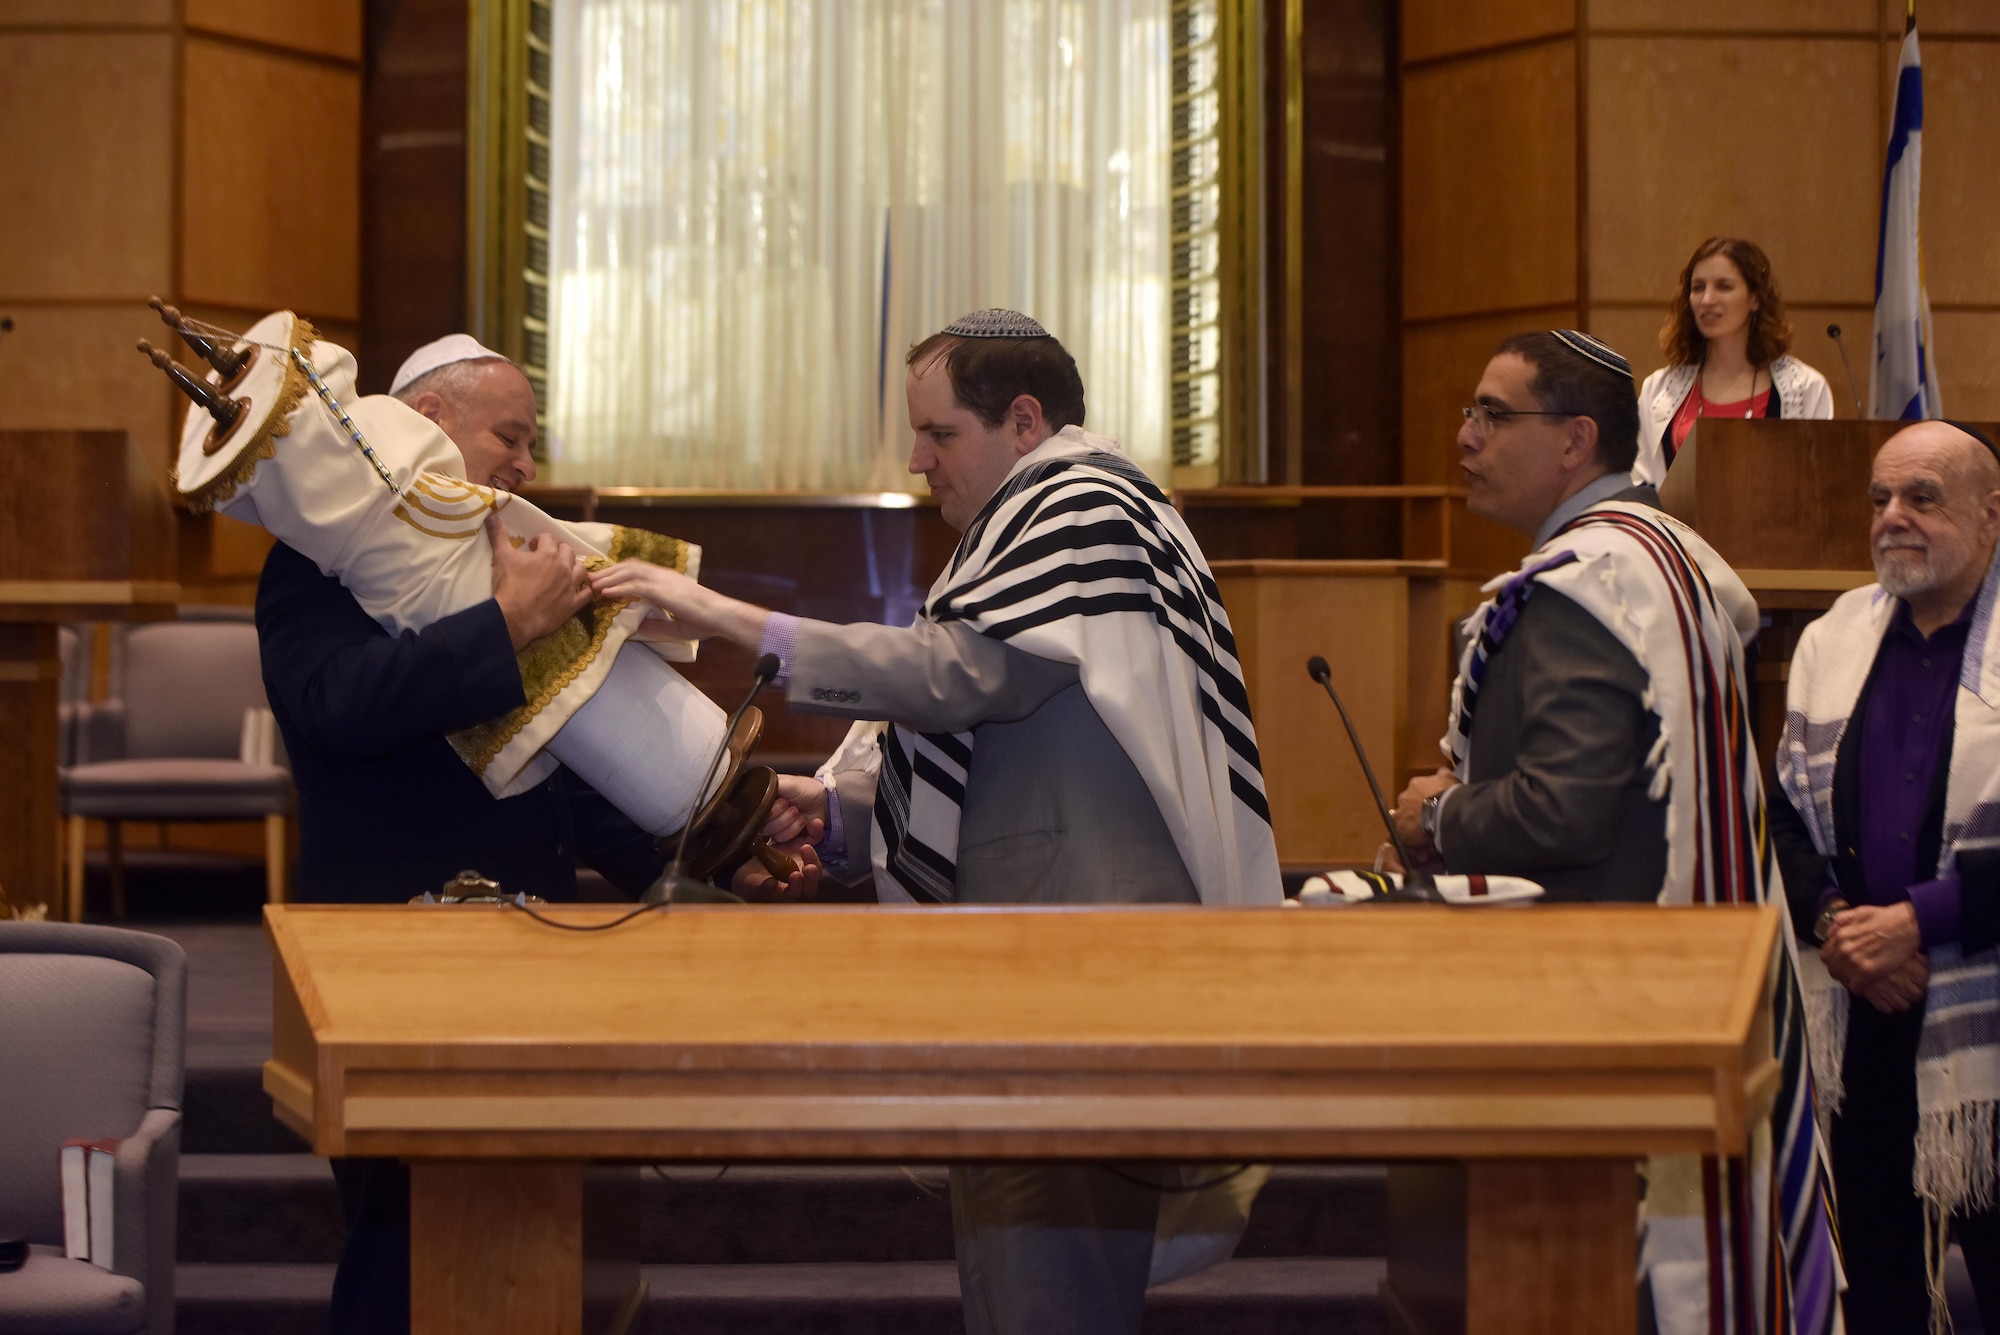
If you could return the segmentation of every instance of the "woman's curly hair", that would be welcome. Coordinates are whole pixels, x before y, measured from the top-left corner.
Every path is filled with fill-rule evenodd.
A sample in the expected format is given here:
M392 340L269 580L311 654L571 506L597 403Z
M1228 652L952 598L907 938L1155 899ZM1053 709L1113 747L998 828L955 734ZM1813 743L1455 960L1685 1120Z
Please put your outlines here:
M1720 253L1736 266L1755 304L1748 330L1746 355L1753 367L1767 367L1789 350L1793 328L1784 313L1783 303L1768 257L1755 243L1735 237L1711 237L1699 245L1683 270L1659 339L1670 365L1697 364L1705 358L1706 345L1691 308L1689 293L1693 270L1702 261Z

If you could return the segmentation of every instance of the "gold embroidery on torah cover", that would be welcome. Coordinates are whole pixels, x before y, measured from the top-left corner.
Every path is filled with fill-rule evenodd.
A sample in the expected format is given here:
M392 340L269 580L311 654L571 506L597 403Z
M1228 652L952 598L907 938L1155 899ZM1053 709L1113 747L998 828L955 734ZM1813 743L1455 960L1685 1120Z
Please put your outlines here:
M527 703L498 718L451 734L448 739L463 761L481 775L499 754L560 693L596 660L621 614L638 600L596 598L561 627L527 646L516 655ZM659 533L613 525L609 558L586 557L585 565L591 572L624 559L641 559L687 574L690 551L688 543ZM443 479L457 485L492 494L489 489L451 479Z

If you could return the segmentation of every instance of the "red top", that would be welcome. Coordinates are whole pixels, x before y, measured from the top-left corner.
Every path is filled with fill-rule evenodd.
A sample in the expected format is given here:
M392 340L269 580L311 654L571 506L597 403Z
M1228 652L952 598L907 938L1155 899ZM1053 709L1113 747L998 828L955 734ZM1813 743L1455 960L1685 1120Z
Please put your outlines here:
M1673 453L1680 449L1698 417L1767 417L1772 391L1769 387L1747 399L1729 403L1717 403L1701 395L1698 384L1696 389L1685 396L1672 421L1670 432L1671 448L1667 462L1671 465Z

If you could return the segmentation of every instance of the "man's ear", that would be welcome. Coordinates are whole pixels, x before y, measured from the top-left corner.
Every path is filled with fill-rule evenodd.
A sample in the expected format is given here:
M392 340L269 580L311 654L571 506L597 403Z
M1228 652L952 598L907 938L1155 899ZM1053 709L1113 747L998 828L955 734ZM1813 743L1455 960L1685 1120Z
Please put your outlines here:
M441 415L444 404L441 396L434 391L425 391L411 405L416 411L435 423L441 423Z
M1563 453L1563 462L1566 469L1571 470L1588 465L1597 457L1598 425L1594 419L1586 416L1579 416L1569 419L1569 429Z
M1006 422L1016 431L1015 447L1018 454L1025 454L1045 441L1054 433L1049 430L1040 401L1032 395L1021 394L1009 405Z

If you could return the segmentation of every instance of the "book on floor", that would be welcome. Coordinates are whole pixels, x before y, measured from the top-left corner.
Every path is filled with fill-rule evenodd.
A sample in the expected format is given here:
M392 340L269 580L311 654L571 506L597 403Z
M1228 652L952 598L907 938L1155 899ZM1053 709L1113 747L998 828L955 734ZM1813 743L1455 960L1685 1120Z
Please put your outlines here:
M113 1265L115 1154L119 1141L112 1139L65 1141L60 1151L65 1249L67 1258L87 1261L107 1269Z

